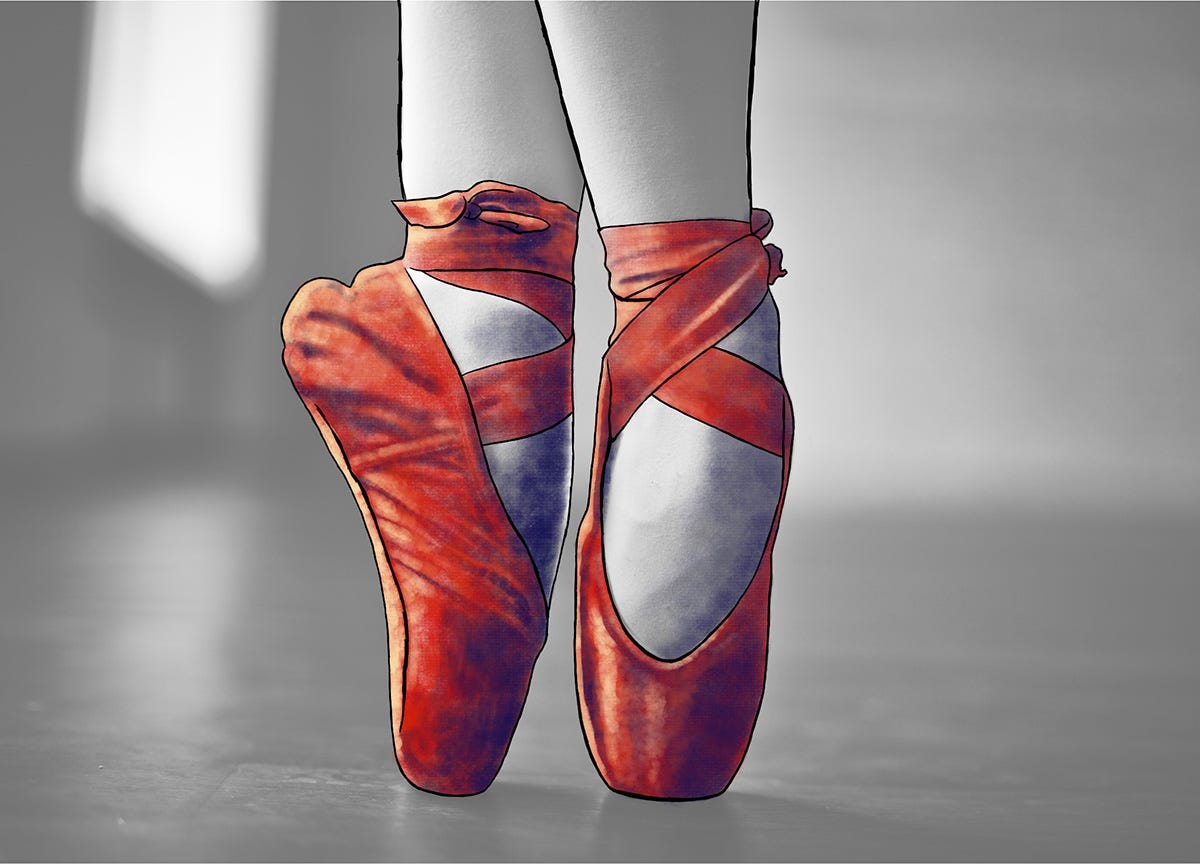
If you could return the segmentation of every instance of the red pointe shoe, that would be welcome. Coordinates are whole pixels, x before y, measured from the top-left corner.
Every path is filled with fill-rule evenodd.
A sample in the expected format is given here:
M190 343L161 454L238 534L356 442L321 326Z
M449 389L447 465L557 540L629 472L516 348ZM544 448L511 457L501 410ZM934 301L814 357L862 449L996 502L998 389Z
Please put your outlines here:
M283 318L284 362L295 387L354 493L373 544L382 585L388 626L393 739L399 768L414 786L441 794L464 795L482 792L496 776L521 712L535 661L546 639L547 606L530 553L502 505L485 460L483 445L528 436L557 424L571 414L572 273L577 213L518 187L486 182L440 198L395 203L409 225L404 258L362 270L349 287L332 280L314 280L299 289ZM442 282L519 301L549 319L564 341L549 352L495 364L461 375L408 271L426 271Z
M726 790L746 753L763 694L766 666L771 559L790 462L793 422L787 391L780 380L734 354L713 348L756 309L781 271L779 249L761 242L772 225L768 213L755 209L751 222L701 220L607 228L601 231L617 307L616 327L602 366L596 436L588 506L579 535L576 634L577 692L585 735L593 759L607 786L618 792L653 799L701 799ZM661 660L638 645L622 622L613 603L603 556L603 481L610 445L639 406L652 396L686 414L782 458L783 483L770 531L750 583L732 610L696 648L676 660Z

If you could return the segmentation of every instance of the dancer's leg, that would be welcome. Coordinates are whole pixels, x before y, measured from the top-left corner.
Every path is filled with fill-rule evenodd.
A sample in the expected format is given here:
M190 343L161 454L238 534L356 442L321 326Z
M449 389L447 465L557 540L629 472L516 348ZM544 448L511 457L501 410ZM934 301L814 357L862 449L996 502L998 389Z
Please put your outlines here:
M578 209L583 183L570 139L536 9L532 2L407 2L401 4L401 81L400 144L402 185L406 199L428 198L490 178L525 188ZM487 461L503 502L532 552L547 599L552 585L568 514L572 426L569 419L556 428L531 437L485 446ZM494 296L449 285L416 270L413 277L461 372L552 349L562 338L553 325L523 305Z
M566 2L551 0L539 4L596 214L601 227L704 217L746 220L749 214L747 142L746 127L755 6L748 2Z
M453 189L463 189L488 178L527 188L546 198L579 207L583 184L570 139L536 9L532 0L498 3L481 0L439 0L435 2L402 2L400 11L401 75L400 147L402 189L407 199L435 197Z
M601 227L706 219L748 220L749 213L747 130L755 8L752 3L545 3L540 5L563 96ZM733 608L755 574L774 518L782 484L781 456L741 440L651 397L641 405L611 444L603 481L603 553L613 601L626 627L641 645L660 658L678 658L696 647ZM718 346L779 377L778 314L769 293L743 322Z
M403 171L408 200L395 203L409 226L402 258L362 269L349 285L330 279L311 280L297 292L283 318L284 366L356 498L375 551L387 619L393 734L398 765L414 785L445 794L475 794L488 786L499 768L525 700L534 663L546 640L547 601L565 530L571 467L571 323L577 207L581 186L535 9L530 3L470 4L407 5L404 10Z

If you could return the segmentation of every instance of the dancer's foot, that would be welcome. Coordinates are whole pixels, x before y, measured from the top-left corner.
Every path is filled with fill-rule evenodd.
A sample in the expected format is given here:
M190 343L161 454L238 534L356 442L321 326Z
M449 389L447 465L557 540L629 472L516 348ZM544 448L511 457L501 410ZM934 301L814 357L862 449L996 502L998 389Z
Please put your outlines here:
M679 659L697 647L735 605L755 574L773 522L782 484L782 457L653 396L640 405L612 443L605 468L603 494L604 553L608 580L616 610L633 639L650 654L663 659ZM773 298L769 292L752 314L716 345L713 351L731 353L779 379L779 321ZM716 395L735 384L716 381L709 386ZM714 354L730 367L733 360Z
M499 768L524 701L534 661L545 639L546 604L565 522L570 460L572 266L576 212L520 188L487 182L443 198L396 203L410 226L405 258L361 271L350 287L326 279L302 286L284 317L285 366L357 499L376 552L388 621L394 741L400 770L418 787L446 794L473 794L487 787ZM541 497L524 495L531 478Z
M569 507L573 427L571 414L547 429L531 432L528 436L484 444L483 450L492 479L512 522L529 549L547 602L550 598L565 534ZM508 361L552 351L564 342L564 335L545 317L517 301L445 282L423 271L410 269L408 273L431 315L459 372L466 374ZM530 383L532 398L538 397L538 383Z
M619 227L602 230L618 310L617 327L603 367L589 507L581 530L577 670L581 708L589 746L606 782L616 790L648 798L691 799L716 795L728 786L747 748L763 689L771 555L786 479L791 440L791 408L778 369L778 316L767 287L781 273L778 250L760 243L771 225L766 212L756 211L752 222L705 220Z

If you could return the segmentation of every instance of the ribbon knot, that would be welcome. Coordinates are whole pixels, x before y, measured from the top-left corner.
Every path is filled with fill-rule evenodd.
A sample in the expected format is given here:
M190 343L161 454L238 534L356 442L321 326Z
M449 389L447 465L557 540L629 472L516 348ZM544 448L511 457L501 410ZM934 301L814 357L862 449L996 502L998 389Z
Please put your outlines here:
M779 278L787 275L788 271L782 268L782 250L777 246L773 244L763 244L764 248L768 256L768 285L772 285Z
M772 285L779 278L787 275L787 271L782 268L782 250L774 244L763 243L763 247L768 256L768 285ZM761 240L767 236L773 227L773 221L769 212L758 208L752 210L750 225L752 234Z
M394 206L409 225L425 228L445 228L463 219L490 224L518 234L543 231L551 227L547 221L526 211L534 209L536 203L527 191L494 182L482 182L465 191L454 191L436 198L393 201Z

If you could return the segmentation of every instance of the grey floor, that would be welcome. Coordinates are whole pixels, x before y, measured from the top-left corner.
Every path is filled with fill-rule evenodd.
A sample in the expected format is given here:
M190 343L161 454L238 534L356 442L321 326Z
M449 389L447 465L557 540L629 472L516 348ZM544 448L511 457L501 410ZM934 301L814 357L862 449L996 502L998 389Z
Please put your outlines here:
M1195 514L983 507L944 511L820 512L798 496L781 536L768 694L751 753L727 795L697 804L651 804L608 793L588 762L575 714L570 667L570 585L558 588L549 642L509 758L492 790L474 799L444 799L409 788L392 764L387 724L384 624L369 546L348 492L314 432L299 450L162 438L26 451L5 459L0 527L6 577L0 631L0 858L29 860L1195 860L1200 702L1193 636L1200 543Z

